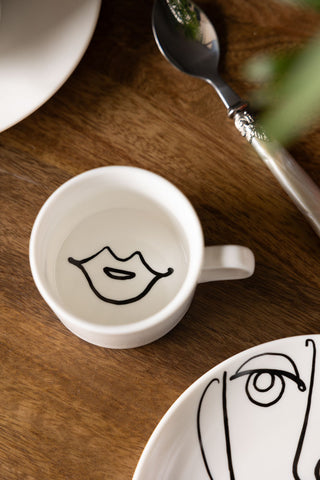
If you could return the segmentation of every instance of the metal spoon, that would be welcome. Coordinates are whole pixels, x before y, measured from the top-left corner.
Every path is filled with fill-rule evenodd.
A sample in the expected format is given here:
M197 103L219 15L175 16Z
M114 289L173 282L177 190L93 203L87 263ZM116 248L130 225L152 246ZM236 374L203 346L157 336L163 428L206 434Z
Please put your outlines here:
M285 149L276 142L268 139L262 129L258 127L254 119L247 109L248 104L238 96L220 76L218 72L219 54L220 54L217 34L211 22L202 10L190 0L155 0L152 16L152 24L155 40L161 52L170 63L183 72L204 80L213 86L226 107L228 112L228 116L234 119L235 126L254 148L298 208L307 219L317 234L320 236L320 189Z

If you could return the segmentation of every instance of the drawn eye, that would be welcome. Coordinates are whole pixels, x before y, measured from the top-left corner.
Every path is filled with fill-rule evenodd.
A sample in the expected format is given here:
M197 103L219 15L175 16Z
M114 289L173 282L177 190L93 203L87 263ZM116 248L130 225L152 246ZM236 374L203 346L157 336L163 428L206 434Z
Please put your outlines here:
M284 376L280 372L269 370L271 371L254 371L251 373L248 372L248 378L246 384L246 392L252 403L261 406L270 406L279 401L283 394L285 389L285 383Z
M284 354L270 353L266 353L253 357L240 366L236 373L230 377L230 381L243 376L247 376L245 391L250 401L256 405L263 407L268 407L278 402L282 397L285 391L287 380L295 382L298 389L302 392L306 390L306 386L300 377L296 366L292 359ZM279 368L269 367L267 360L275 366L279 366Z

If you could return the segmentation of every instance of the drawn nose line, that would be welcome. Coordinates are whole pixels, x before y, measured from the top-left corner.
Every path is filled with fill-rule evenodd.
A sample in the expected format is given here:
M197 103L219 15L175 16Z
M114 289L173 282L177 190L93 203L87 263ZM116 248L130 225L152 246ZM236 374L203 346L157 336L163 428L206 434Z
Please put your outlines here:
M295 480L302 480L298 473L298 466L303 448L303 446L308 425L311 408L314 384L316 363L316 347L315 342L311 339L306 339L305 346L307 347L311 345L313 350L312 357L312 362L310 378L309 391L303 426L301 431L296 453L293 464L293 475ZM320 480L320 458L315 467L314 471L316 480Z

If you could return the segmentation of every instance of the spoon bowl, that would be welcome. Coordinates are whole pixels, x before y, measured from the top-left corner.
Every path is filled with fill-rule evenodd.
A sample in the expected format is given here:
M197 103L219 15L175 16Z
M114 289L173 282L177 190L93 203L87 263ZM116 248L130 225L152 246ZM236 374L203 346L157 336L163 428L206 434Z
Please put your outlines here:
M166 2L155 2L153 12L153 31L159 48L167 59L180 70L191 75L205 79L207 75L215 75L217 71L218 67L220 52L218 38L214 28L200 8L192 4L182 10L178 10Z
M227 108L231 111L236 107L244 106L248 105L223 81L218 72L218 68L220 55L220 51L218 37L214 27L206 15L197 5L190 1L157 0L154 4L152 16L152 26L155 39L159 49L166 59L174 66L181 71L190 75L206 81L214 87Z

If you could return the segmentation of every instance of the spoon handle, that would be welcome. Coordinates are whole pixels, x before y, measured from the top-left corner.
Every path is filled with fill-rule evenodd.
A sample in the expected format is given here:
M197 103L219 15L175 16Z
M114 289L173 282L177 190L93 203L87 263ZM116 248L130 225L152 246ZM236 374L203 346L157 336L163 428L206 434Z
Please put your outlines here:
M239 111L234 116L235 126L245 138L249 141L260 157L274 175L296 206L309 222L316 233L320 238L320 189L285 149L277 143L273 141L269 141L265 134L256 124L252 116L246 111Z

